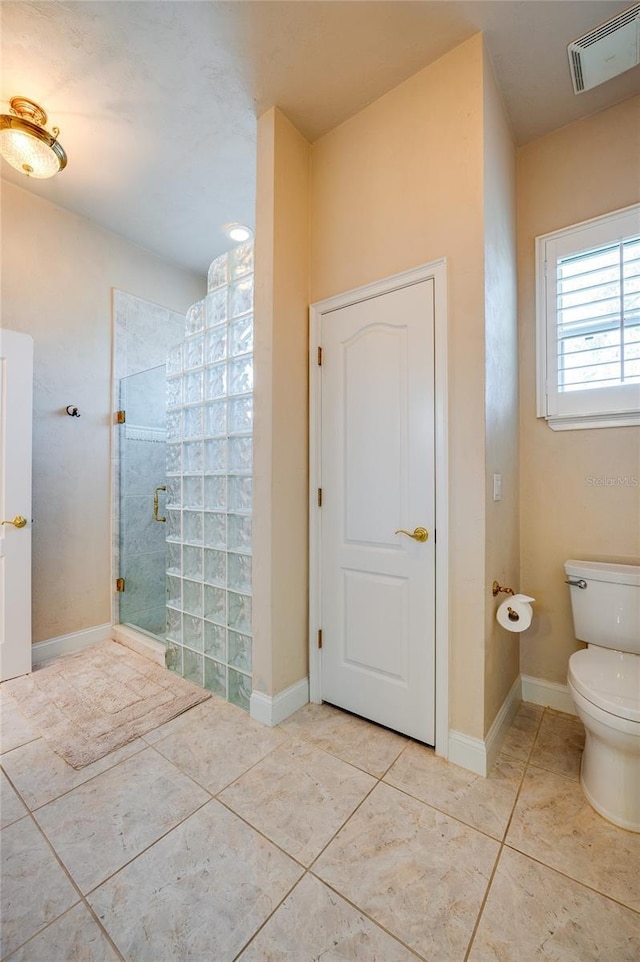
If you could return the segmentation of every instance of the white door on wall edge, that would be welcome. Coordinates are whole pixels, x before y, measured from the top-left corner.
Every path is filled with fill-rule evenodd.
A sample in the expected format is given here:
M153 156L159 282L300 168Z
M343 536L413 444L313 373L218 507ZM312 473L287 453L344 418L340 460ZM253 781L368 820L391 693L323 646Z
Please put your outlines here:
M0 521L4 522L0 527L0 681L31 672L31 498L33 342L30 336L0 328Z
M321 463L320 553L321 699L432 745L435 735L435 576L434 299L434 280L427 279L320 314L321 361L320 459Z

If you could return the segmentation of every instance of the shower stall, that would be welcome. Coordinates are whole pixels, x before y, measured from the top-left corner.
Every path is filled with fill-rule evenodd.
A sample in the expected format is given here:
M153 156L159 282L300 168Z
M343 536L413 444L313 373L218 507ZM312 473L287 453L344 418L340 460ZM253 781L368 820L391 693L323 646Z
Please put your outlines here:
M251 616L252 534L253 322L253 246L249 242L216 259L209 268L207 297L191 307L184 318L159 308L117 292L115 302L116 328L116 387L121 422L115 426L114 461L114 546L115 582L114 623L164 646L166 667L247 709L251 692L252 638ZM144 304L155 313L153 323L141 319ZM151 354L144 352L144 328L152 345Z

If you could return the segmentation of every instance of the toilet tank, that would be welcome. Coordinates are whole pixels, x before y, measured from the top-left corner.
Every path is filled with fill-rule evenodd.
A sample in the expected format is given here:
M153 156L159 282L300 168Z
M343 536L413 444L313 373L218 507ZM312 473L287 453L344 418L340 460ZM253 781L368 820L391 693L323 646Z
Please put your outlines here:
M586 643L627 652L640 653L640 565L630 565L574 560L567 560L564 567L570 587L570 593L576 637ZM580 582L584 587L578 586L575 582Z

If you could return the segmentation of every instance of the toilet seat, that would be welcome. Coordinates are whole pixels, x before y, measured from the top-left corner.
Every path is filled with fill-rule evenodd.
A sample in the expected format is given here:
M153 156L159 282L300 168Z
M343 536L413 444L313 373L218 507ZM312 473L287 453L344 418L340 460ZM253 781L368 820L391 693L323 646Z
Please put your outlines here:
M592 647L573 653L569 660L568 681L571 686L592 704L604 711L619 718L634 722L640 722L640 656L633 654L597 647Z

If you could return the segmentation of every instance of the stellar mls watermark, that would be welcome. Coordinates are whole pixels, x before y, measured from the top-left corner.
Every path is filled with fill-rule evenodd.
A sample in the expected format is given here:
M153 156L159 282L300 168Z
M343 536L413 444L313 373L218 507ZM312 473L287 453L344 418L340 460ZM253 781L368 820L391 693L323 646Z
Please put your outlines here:
M585 479L585 484L590 487L599 487L613 488L617 487L628 488L638 488L640 483L638 477L626 475L618 475L616 476L587 476Z

